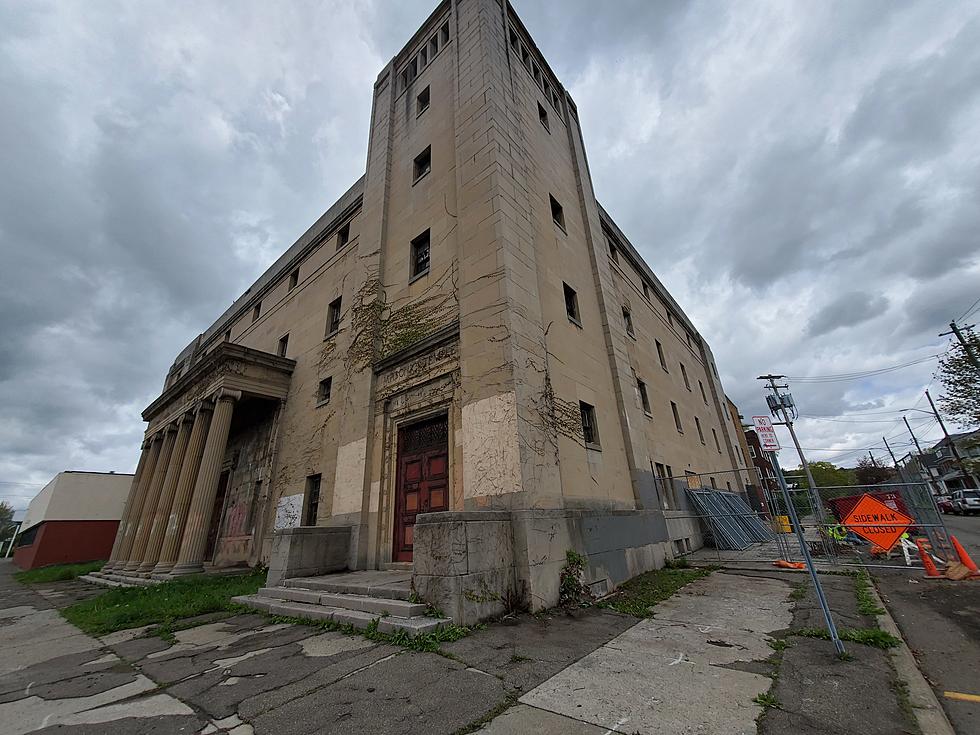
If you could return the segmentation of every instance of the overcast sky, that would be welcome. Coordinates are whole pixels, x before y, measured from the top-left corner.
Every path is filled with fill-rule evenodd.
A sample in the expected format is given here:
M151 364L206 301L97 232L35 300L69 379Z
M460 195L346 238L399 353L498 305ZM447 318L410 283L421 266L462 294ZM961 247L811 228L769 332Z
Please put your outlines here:
M758 374L827 375L899 365L944 351L947 340L936 335L980 296L980 5L974 2L694 2L517 0L516 7L544 54L578 104L597 195L712 345L727 390L746 416L765 411ZM429 1L44 2L0 3L0 484L0 495L20 509L53 474L64 469L133 471L143 428L139 413L157 394L175 354L209 324L363 172L373 80L437 3ZM802 414L825 416L800 422L800 435L813 456L854 464L860 448L880 445L884 433L903 454L909 441L896 409L922 406L935 360L862 381L793 385ZM909 414L925 440L940 436L926 413Z

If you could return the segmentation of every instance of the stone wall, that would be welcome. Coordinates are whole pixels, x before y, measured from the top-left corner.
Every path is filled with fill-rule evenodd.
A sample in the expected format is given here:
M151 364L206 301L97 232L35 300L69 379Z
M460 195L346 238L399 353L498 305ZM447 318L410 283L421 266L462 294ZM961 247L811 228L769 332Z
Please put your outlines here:
M273 533L272 538L267 586L279 586L286 578L312 576L345 570L348 565L348 557L351 540L351 527L297 527L279 530Z

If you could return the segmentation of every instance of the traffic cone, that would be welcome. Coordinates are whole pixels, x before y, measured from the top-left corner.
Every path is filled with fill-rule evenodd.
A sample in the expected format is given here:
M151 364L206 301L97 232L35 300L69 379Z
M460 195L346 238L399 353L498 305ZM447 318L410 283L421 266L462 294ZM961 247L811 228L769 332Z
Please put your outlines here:
M920 538L915 539L915 543L919 551L920 557L927 577L937 578L942 576L939 572L927 550L924 547L926 539Z
M975 575L978 574L978 568L975 562L970 557L966 551L958 541L955 536L950 535L950 539L953 546L961 563Z

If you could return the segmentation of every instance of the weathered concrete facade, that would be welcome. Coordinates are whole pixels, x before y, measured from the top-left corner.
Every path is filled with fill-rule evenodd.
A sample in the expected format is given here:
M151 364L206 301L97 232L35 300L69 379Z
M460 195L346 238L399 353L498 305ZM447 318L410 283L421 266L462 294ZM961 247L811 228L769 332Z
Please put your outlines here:
M495 0L445 0L376 81L366 172L232 307L177 357L160 398L146 410L147 442L113 559L114 566L162 574L218 565L269 563L279 573L289 573L283 554L300 560L305 574L319 565L305 548L323 538L325 566L335 569L339 542L351 570L413 562L418 593L466 621L495 613L508 604L551 605L557 598L558 573L570 548L588 555L588 580L604 590L700 542L699 528L686 514L685 494L664 478L738 468L738 428L731 420L710 350L682 311L595 198L575 105L549 68L509 4ZM296 527L343 527L345 533L296 533ZM741 491L740 473L718 476ZM163 541L153 539L153 514L159 519Z

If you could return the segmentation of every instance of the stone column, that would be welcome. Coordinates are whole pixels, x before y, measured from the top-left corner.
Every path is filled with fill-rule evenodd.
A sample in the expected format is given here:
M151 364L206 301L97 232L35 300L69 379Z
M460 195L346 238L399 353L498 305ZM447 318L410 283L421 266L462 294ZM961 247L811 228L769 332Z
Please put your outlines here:
M170 461L177 428L173 425L169 425L163 431L163 438L160 451L153 474L146 493L137 529L134 535L134 541L129 555L129 559L123 571L129 573L135 572L141 564L161 489Z
M204 449L177 563L170 574L174 577L203 572L203 557L206 549L207 537L234 408L234 402L241 397L241 392L222 389L216 397L215 407Z
M177 421L177 431L167 470L163 482L150 529L145 552L142 557L142 562L136 573L147 577L158 562L165 531L174 497L178 478L183 464L191 430L193 414L186 414Z
M141 452L130 490L119 523L113 546L107 562L102 568L102 572L110 572L119 561L119 553L125 533L126 523L132 508L133 501L136 496L149 452L150 440L144 439L141 448Z
M198 406L177 481L174 496L164 530L163 539L158 561L151 573L153 578L164 578L172 569L177 559L185 527L211 419L214 404L207 400Z
M163 441L163 432L157 432L150 440L149 452L140 479L140 484L133 498L126 520L124 533L118 553L118 560L112 571L118 572L124 569L128 564L133 543L141 516L147 491L154 474Z

